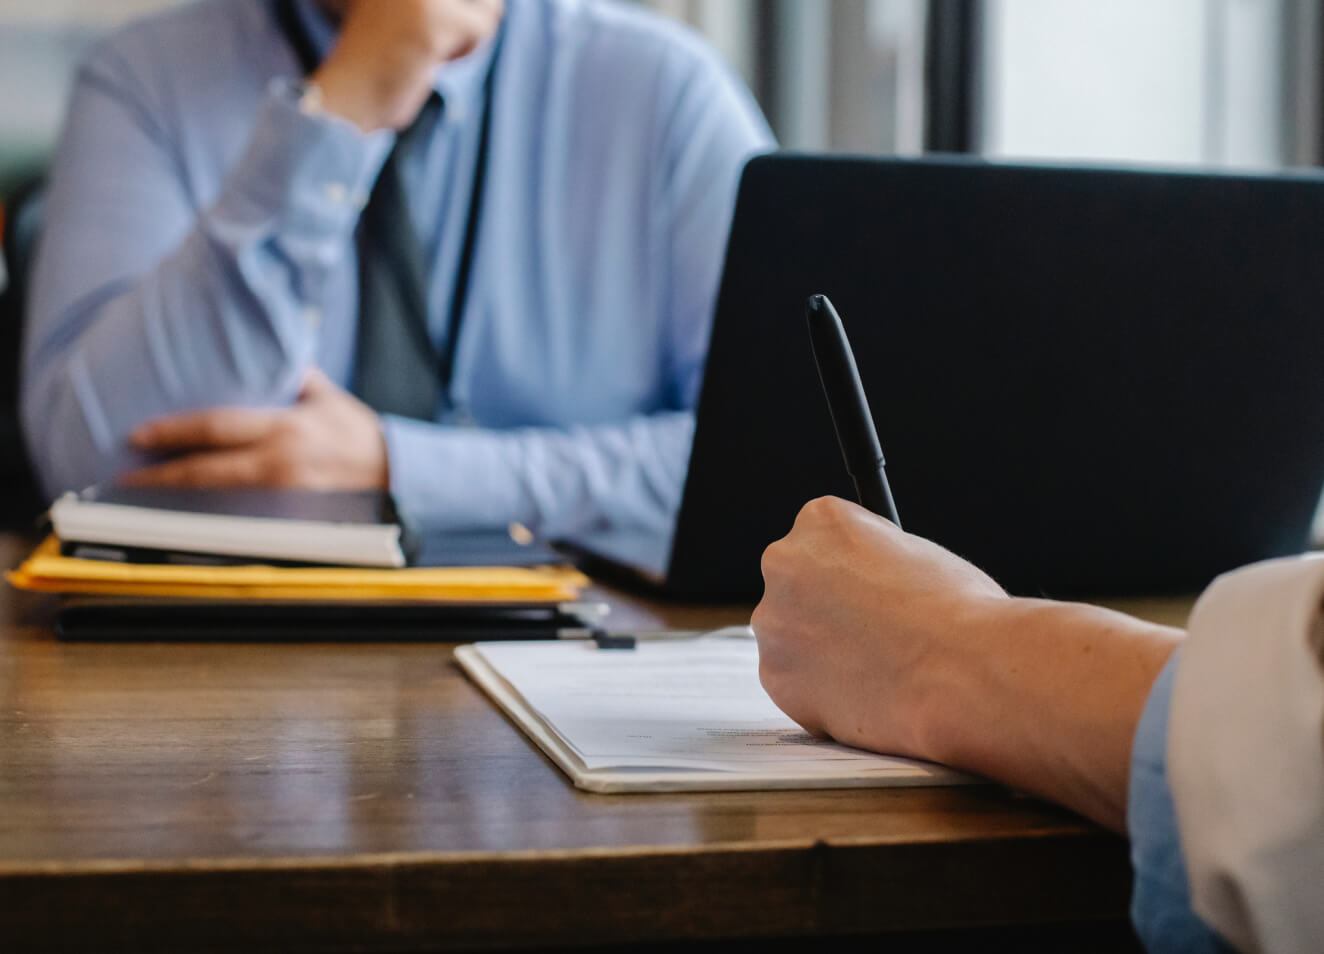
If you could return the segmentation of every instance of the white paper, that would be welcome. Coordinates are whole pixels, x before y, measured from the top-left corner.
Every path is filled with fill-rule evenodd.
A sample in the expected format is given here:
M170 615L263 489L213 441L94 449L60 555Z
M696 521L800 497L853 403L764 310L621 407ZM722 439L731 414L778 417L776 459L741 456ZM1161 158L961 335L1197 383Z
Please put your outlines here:
M709 637L699 639L642 641L635 650L599 650L593 642L481 643L475 649L589 770L698 770L768 774L801 778L824 776L950 775L946 770L925 763L883 756L812 738L777 708L759 683L757 645L753 639Z

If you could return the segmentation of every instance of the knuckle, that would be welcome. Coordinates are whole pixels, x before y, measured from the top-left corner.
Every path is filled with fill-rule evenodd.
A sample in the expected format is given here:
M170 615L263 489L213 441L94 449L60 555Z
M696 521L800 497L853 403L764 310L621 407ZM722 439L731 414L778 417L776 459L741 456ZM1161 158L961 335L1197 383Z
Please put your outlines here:
M788 679L782 674L774 670L766 674L760 671L760 678L765 692L773 702L785 715L808 731L814 731L808 727L816 723L812 708L807 702L793 680Z
M846 512L841 499L833 496L823 496L814 499L805 505L803 512L809 519L815 522L838 522Z
M276 487L289 487L295 485L298 479L300 464L297 457L281 453L274 453L266 456L258 466L258 472L259 482Z
M213 445L220 442L224 433L224 429L218 417L210 414L200 418L197 425L198 436L204 444Z
M178 485L181 481L181 474L178 466L174 464L163 464L152 468L145 472L146 482L151 485L164 486Z
M291 413L286 413L278 416L271 422L271 436L278 446L285 441L300 437L302 429L299 416Z
M759 660L758 671L759 680L767 695L780 707L785 699L785 685L781 671L771 659L761 655Z
M168 486L183 487L187 488L204 486L205 482L203 476L195 465L182 464L176 467L163 471L161 475L161 484Z
M449 57L457 44L457 40L451 31L433 30L428 31L423 40L427 56L434 60L443 60Z
M763 598L755 608L751 616L749 625L754 631L759 644L760 652L760 664L762 664L762 655L765 643L765 634L770 636L772 632L769 617L771 612L767 595Z
M795 531L803 532L810 526L819 522L823 519L826 506L826 498L820 497L808 501L801 509L797 515L794 526Z
M310 436L307 428L297 420L282 420L272 432L269 446L271 456L279 459L287 466L297 465L312 452Z
M849 531L852 525L852 510L850 504L838 497L824 496L809 501L802 510L796 521L796 530L810 538L826 534L836 538Z

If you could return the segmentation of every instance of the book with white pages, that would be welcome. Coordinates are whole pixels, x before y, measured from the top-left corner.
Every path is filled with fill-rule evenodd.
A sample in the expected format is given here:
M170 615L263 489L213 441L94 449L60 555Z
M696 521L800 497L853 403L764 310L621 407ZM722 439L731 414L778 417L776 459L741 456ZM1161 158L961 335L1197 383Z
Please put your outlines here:
M272 563L397 568L407 565L414 543L389 494L378 491L321 491L249 488L214 490L144 487L96 486L77 494L67 493L53 503L48 515L66 556L97 560L158 563Z
M600 793L963 785L980 780L936 764L872 753L812 737L777 708L759 683L757 644L746 626L690 638L643 637L633 649L600 649L593 641L487 642L457 647L454 657L469 676L581 789Z

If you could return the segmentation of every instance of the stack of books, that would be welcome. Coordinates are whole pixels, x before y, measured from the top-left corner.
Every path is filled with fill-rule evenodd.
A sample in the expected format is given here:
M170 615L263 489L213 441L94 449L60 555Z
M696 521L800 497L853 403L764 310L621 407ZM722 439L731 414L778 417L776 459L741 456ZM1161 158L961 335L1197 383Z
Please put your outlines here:
M322 493L303 491L151 491L118 489L63 496L50 510L53 534L7 579L21 589L60 594L55 631L68 639L358 639L427 638L448 640L577 635L595 629L607 607L581 599L588 580L572 568L556 562L536 564L548 551L525 552L510 540L504 549L487 542L475 550L472 537L443 557L449 565L418 565L419 547L388 496L380 493ZM512 558L482 565L464 559L466 553Z

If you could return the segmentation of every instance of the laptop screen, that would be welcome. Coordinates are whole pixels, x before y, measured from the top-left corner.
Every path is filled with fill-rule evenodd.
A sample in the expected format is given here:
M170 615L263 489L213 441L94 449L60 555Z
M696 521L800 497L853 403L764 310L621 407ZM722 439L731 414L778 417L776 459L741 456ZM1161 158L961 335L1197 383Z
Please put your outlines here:
M1005 165L959 160L876 160L774 156L753 160L743 178L717 309L691 464L672 553L669 585L691 597L756 598L761 591L759 560L763 547L788 531L800 507L815 495L852 496L812 359L802 310L809 293L827 293L840 312L855 351L904 526L975 562L1015 592L1053 595L1194 590L1233 565L1303 549L1324 476L1324 178L1312 174L1261 176Z

